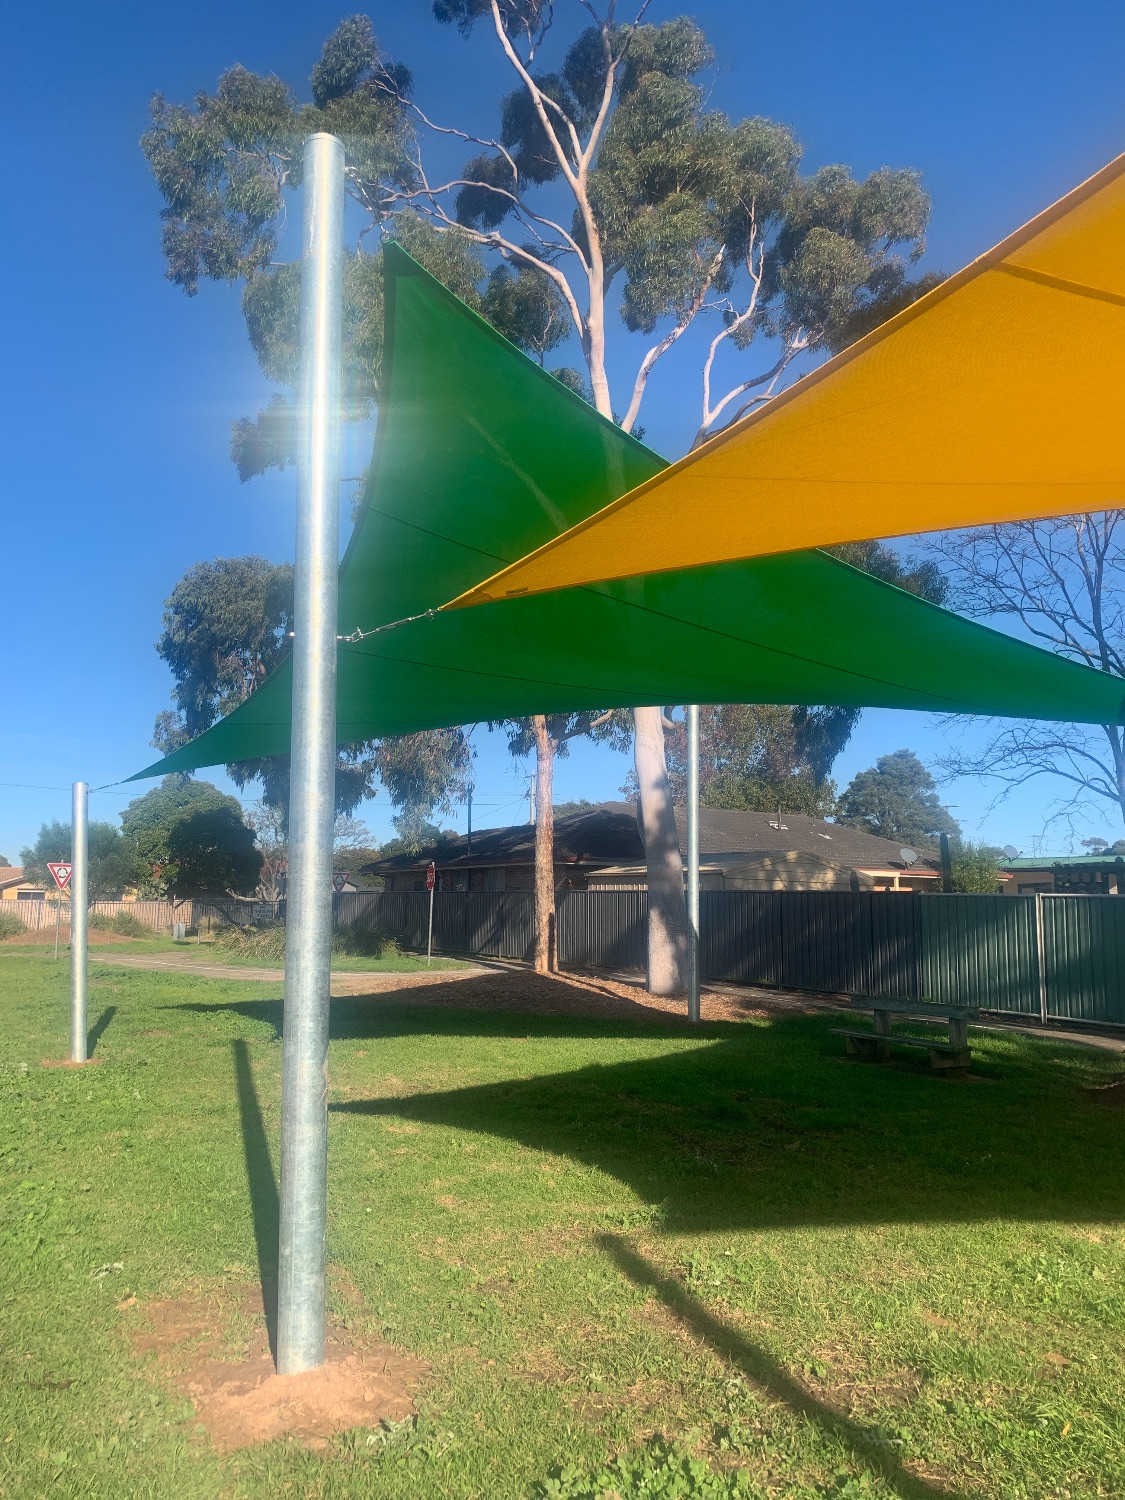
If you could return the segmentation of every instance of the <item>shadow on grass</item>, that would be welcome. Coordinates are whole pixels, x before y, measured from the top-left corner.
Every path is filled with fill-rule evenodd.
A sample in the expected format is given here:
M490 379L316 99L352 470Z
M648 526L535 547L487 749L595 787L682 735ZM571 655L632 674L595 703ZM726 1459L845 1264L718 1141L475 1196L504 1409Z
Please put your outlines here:
M87 1058L93 1058L98 1042L110 1025L116 1013L117 1008L114 1004L105 1008L92 1028L88 1031L87 1042Z
M247 1045L243 1039L232 1043L246 1169L250 1193L263 1307L271 1353L276 1358L277 1300L277 1277L279 1234L279 1194L267 1137L254 1083Z
M1120 1173L1123 1119L1100 1107L1087 1089L1117 1063L1084 1051L1015 1036L976 1038L987 1075L954 1081L896 1066L885 1068L844 1060L829 1016L785 1016L765 1024L714 1026L692 1036L700 1045L642 1058L530 1076L536 1053L530 1053L516 1078L447 1091L340 1101L329 1106L335 1114L406 1119L507 1139L591 1166L628 1184L640 1199L655 1207L668 1230L690 1232L812 1224L978 1221L997 1217L1077 1222L1118 1220L1125 1211L1125 1184ZM626 1035L680 1041L680 1033L633 1028ZM574 1036L575 1029L556 1020L549 1035ZM519 1018L522 1035L539 1018Z
M653 1291L673 1316L724 1360L736 1366L771 1399L779 1401L849 1449L856 1461L881 1476L891 1491L903 1500L929 1500L941 1496L948 1500L961 1500L960 1493L939 1488L907 1472L876 1431L871 1431L817 1399L765 1351L718 1318L676 1280L664 1276L628 1242L615 1234L600 1234L596 1243L635 1286Z
M438 1004L438 985L409 991L409 998L392 998L386 994L332 997L330 1012L330 1040L339 1041L415 1036L507 1037L523 1038L529 1035L583 1039L686 1036L703 1043L739 1030L743 1023L708 1023L689 1025L685 1018L656 1016L639 1005L633 1014L587 1017L516 1010L512 1008L479 1009ZM204 1015L230 1014L271 1026L277 1040L283 1033L283 1001L279 998L222 1002L177 1002L164 1008Z

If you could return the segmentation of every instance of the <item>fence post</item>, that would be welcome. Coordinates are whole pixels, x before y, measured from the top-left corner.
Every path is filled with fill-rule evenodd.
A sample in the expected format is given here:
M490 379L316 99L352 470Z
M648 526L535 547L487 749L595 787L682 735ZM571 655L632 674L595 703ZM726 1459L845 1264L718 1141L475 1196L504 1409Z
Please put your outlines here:
M1045 927L1043 915L1043 894L1037 891L1034 895L1035 911L1039 1002L1039 1016L1041 1024L1046 1025L1048 1020L1046 958L1045 947Z
M697 1023L700 1019L700 939L699 928L700 906L699 860L699 705L688 705L687 710L688 770L687 803L688 870L688 1021Z

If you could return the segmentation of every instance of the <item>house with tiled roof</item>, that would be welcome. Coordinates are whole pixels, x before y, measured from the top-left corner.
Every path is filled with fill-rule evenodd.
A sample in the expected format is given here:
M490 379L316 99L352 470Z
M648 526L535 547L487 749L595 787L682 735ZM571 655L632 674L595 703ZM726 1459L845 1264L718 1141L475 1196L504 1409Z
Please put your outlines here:
M932 850L912 850L864 831L803 815L704 808L700 811L700 870L703 889L875 890L880 891L941 889L940 859ZM522 824L449 838L414 852L364 865L364 873L382 876L387 890L424 890L427 864L435 863L440 890L531 890L533 885L535 827ZM633 803L606 803L555 820L555 884L557 889L643 889L647 882L644 846ZM686 849L686 816L682 808L675 811L682 849Z
M0 866L0 901L13 901L44 900L47 890L38 882L25 878L25 871L22 867Z

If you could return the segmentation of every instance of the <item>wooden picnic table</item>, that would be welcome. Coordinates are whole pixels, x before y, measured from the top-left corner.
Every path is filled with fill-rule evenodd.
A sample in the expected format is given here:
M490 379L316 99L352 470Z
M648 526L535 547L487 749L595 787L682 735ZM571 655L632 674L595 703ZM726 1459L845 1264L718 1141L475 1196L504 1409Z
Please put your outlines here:
M943 1005L927 1000L902 1000L879 996L851 995L849 999L853 1009L873 1012L873 1029L833 1028L833 1033L845 1037L848 1054L881 1063L889 1062L891 1045L913 1046L928 1051L931 1066L949 1077L961 1077L968 1073L971 1060L967 1034L968 1025L978 1018L978 1007L957 1005ZM947 1042L894 1032L891 1025L896 1018L947 1024Z

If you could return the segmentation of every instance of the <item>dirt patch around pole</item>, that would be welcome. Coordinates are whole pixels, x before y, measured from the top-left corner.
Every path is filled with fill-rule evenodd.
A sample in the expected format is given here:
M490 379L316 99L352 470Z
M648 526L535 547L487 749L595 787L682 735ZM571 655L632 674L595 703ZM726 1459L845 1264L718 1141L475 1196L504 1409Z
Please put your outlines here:
M313 1450L323 1449L334 1435L355 1428L370 1429L416 1416L410 1389L427 1373L427 1364L377 1340L362 1337L330 1315L325 1364L316 1370L285 1376L277 1375L269 1341L274 1317L265 1313L275 1293L252 1286L222 1286L143 1306L128 1299L119 1307L142 1323L132 1335L137 1354L155 1356L160 1376L190 1399L216 1450L223 1453L289 1436Z

